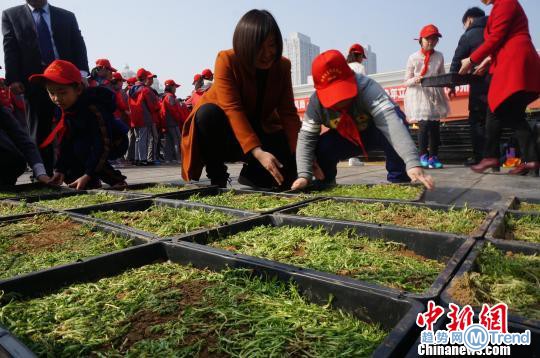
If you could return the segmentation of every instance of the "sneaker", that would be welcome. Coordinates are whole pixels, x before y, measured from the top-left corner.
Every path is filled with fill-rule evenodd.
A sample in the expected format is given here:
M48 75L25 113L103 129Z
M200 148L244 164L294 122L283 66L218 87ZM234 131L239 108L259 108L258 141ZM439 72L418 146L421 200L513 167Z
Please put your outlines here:
M364 164L360 159L356 157L353 157L349 159L348 164L350 167L357 166L363 166Z
M429 166L429 158L427 154L425 154L420 156L420 162L422 167L424 168L428 168Z
M429 168L434 169L439 169L443 168L443 165L439 160L437 156L433 156L429 158L428 164Z

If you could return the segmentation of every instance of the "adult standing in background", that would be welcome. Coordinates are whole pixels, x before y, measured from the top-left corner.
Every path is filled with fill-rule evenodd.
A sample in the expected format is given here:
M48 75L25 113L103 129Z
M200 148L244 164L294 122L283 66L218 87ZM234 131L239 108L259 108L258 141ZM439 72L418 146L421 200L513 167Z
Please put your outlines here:
M481 173L490 168L497 170L500 166L499 155L500 136L504 123L516 129L516 134L522 154L522 164L510 171L510 174L524 175L530 171L537 172L540 167L540 163L533 132L526 120L525 111L528 104L537 99L540 93L540 58L533 45L529 30L527 17L523 9L517 0L480 0L487 5L494 5L487 23L485 33L485 42L468 57L462 60L460 74L470 73L474 65L478 65L474 73L483 73L489 68L491 79L488 95L489 112L486 121L486 135L484 149L484 157L479 164L471 167L473 171Z
M88 74L88 64L86 47L74 14L66 10L49 5L47 0L27 0L26 4L6 9L2 14L2 26L3 42L6 70L6 80L15 94L25 93L28 102L27 117L31 136L39 146L52 130L52 121L56 108L50 99L44 87L30 84L27 79L32 75L42 73L49 64L56 59L67 60L77 66L85 78ZM52 175L54 160L54 149L50 146L40 151L48 174Z
M363 75L367 75L365 67L362 63L366 57L364 48L360 44L356 43L350 47L347 57L347 62L350 68L355 72Z
M487 94L489 86L488 80L485 76L481 76L478 80L471 83L470 86L468 110L469 110L469 122L473 153L473 157L464 164L468 166L477 164L481 161L484 141L484 129L487 110ZM461 60L470 56L484 41L484 31L487 22L487 18L484 11L476 6L468 9L462 17L462 21L465 31L460 39L453 58L450 69L451 74L459 72L461 65ZM455 89L451 88L450 95L455 95Z

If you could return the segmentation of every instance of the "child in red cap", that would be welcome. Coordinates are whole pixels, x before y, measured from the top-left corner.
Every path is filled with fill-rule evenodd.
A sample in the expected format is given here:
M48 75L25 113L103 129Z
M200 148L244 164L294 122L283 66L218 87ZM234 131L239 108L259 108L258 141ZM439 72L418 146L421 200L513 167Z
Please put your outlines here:
M114 119L113 113L116 107L114 94L110 90L100 87L84 89L80 72L76 66L67 61L55 60L45 69L44 74L32 75L28 81L45 86L51 99L63 112L60 121L44 142L39 146L43 148L52 144L56 137L59 144L59 153L51 184L60 185L64 182L70 187L80 190L100 187L100 179L115 189L124 189L127 185L125 181L126 177L112 167L108 161L116 159L123 155L127 147L126 126L121 122Z
M443 53L434 50L441 36L437 27L433 25L427 25L421 30L419 40L421 49L409 56L406 67L405 84L407 88L404 101L405 112L410 123L418 123L419 128L418 139L421 165L425 168L439 169L444 167L438 158L438 149L440 142L440 119L447 116L449 109L444 89L439 87L422 87L421 78L445 74Z
M356 43L350 47L347 57L347 62L349 66L354 72L359 74L366 75L366 71L364 66L362 63L366 57L364 48L360 44Z
M386 166L389 182L421 181L427 188L433 188L432 178L425 175L419 163L416 148L403 122L404 118L399 108L391 99L380 85L369 77L354 73L348 65L343 55L338 50L329 50L321 54L313 61L312 72L316 92L311 96L298 138L296 154L298 177L291 186L293 190L303 189L310 183L314 175L323 184L328 185L335 184L338 161L362 154L367 155L367 150L372 145L382 145L386 156ZM321 125L326 126L331 129L320 136Z
M112 90L111 86L112 76L114 72L118 71L113 67L108 59L102 59L104 58L96 60L96 66L91 70L89 79L88 80L89 87L104 86Z
M165 139L164 156L166 162L179 162L180 158L179 146L180 140L180 129L187 117L187 113L186 112L179 102L176 96L176 89L181 86L173 80L166 80L164 84L165 86L165 91L161 103L161 110L162 128L164 129Z

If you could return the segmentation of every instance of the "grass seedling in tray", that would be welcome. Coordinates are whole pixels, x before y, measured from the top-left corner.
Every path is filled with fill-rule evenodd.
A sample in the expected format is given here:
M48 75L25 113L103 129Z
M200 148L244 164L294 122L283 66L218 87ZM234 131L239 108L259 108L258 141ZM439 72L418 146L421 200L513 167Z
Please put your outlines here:
M492 304L503 302L507 304L511 312L530 319L540 319L540 305L539 301L540 293L540 257L536 255L527 255L519 253L505 252L488 243L483 249L476 261L477 270L467 273L455 281L449 291L452 298L461 305L469 304L481 307L483 303Z
M0 202L0 217L6 216L10 216L23 214L35 212L37 210L31 206L30 206L23 202L19 205L6 202Z
M3 279L58 265L77 261L79 259L114 251L131 246L130 240L116 235L98 231L93 231L90 226L77 223L64 216L56 216L48 214L43 214L27 218L17 222L0 224L0 279Z
M154 195L170 193L185 190L190 189L189 187L185 186L175 186L163 184L157 184L155 185L149 186L145 188L135 189L130 189L128 186L127 191Z
M265 211L274 209L295 203L303 200L303 197L289 197L273 195L265 195L258 193L235 193L233 190L216 195L210 195L206 196L198 194L194 194L188 198L188 201L203 203L208 205L225 207L229 207L242 210L257 211Z
M540 243L540 216L528 216L516 217L510 214L505 217L506 229L506 233L505 237L506 239L523 241L535 243Z
M48 296L27 300L13 300L0 308L0 324L6 327L39 356L69 357L88 356L206 357L303 356L311 357L354 356L369 356L388 334L376 325L360 321L347 314L329 307L312 304L302 298L294 285L251 277L246 271L235 270L218 273L190 268L172 263L157 263L144 267L130 270L118 276L103 279L94 283L73 285Z
M447 211L433 209L426 207L392 203L388 204L380 203L342 202L330 200L325 200L312 203L302 208L298 211L298 215L336 219L341 220L360 221L381 224L387 224L418 229L450 233L466 235L471 234L475 229L481 225L487 214L478 210L468 208L460 209L451 209Z
M58 193L60 189L49 187L44 187L40 188L36 188L24 191L0 191L0 199L11 198L19 198L33 196L49 194Z
M398 185L384 184L369 185L357 184L352 185L340 185L312 193L318 196L351 197L377 199L414 200L418 198L424 189L419 186Z
M346 276L402 290L420 293L428 289L444 268L446 264L420 256L409 250L403 244L378 240L371 240L346 231L332 235L328 234L323 228L280 227L258 226L251 230L231 235L220 241L212 242L212 246L245 254L299 266Z
M36 202L38 205L52 209L64 210L65 209L78 208L88 206L101 204L123 200L125 197L102 192L97 193L85 194L78 195L74 195L60 198L57 199L43 200Z
M181 234L203 228L210 228L226 224L236 218L231 215L216 211L207 212L199 209L177 208L162 206L153 206L143 211L109 211L93 212L91 216L101 219L124 225L155 234L159 236L169 236Z
M521 202L519 205L519 209L520 211L535 212L540 212L540 203L535 203Z

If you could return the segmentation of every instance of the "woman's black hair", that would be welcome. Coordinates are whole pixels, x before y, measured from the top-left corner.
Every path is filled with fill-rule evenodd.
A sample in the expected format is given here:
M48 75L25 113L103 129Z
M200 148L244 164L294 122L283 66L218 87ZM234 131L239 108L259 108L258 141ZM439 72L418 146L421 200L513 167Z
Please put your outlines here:
M481 9L477 7L471 7L473 8L469 8L464 14L462 18L462 23L464 24L469 17L474 18L478 18L483 17L485 16L485 12Z
M172 90L173 86L165 86L164 91L164 92L171 93L172 93Z
M257 55L263 43L270 35L274 36L276 47L276 56L275 60L277 61L281 58L283 50L283 39L278 25L271 13L266 10L253 9L244 14L236 26L233 37L233 48L236 56L247 66L254 66Z
M358 57L362 56L358 54L353 52L349 52L346 59L347 63L360 62L359 60L358 62Z

